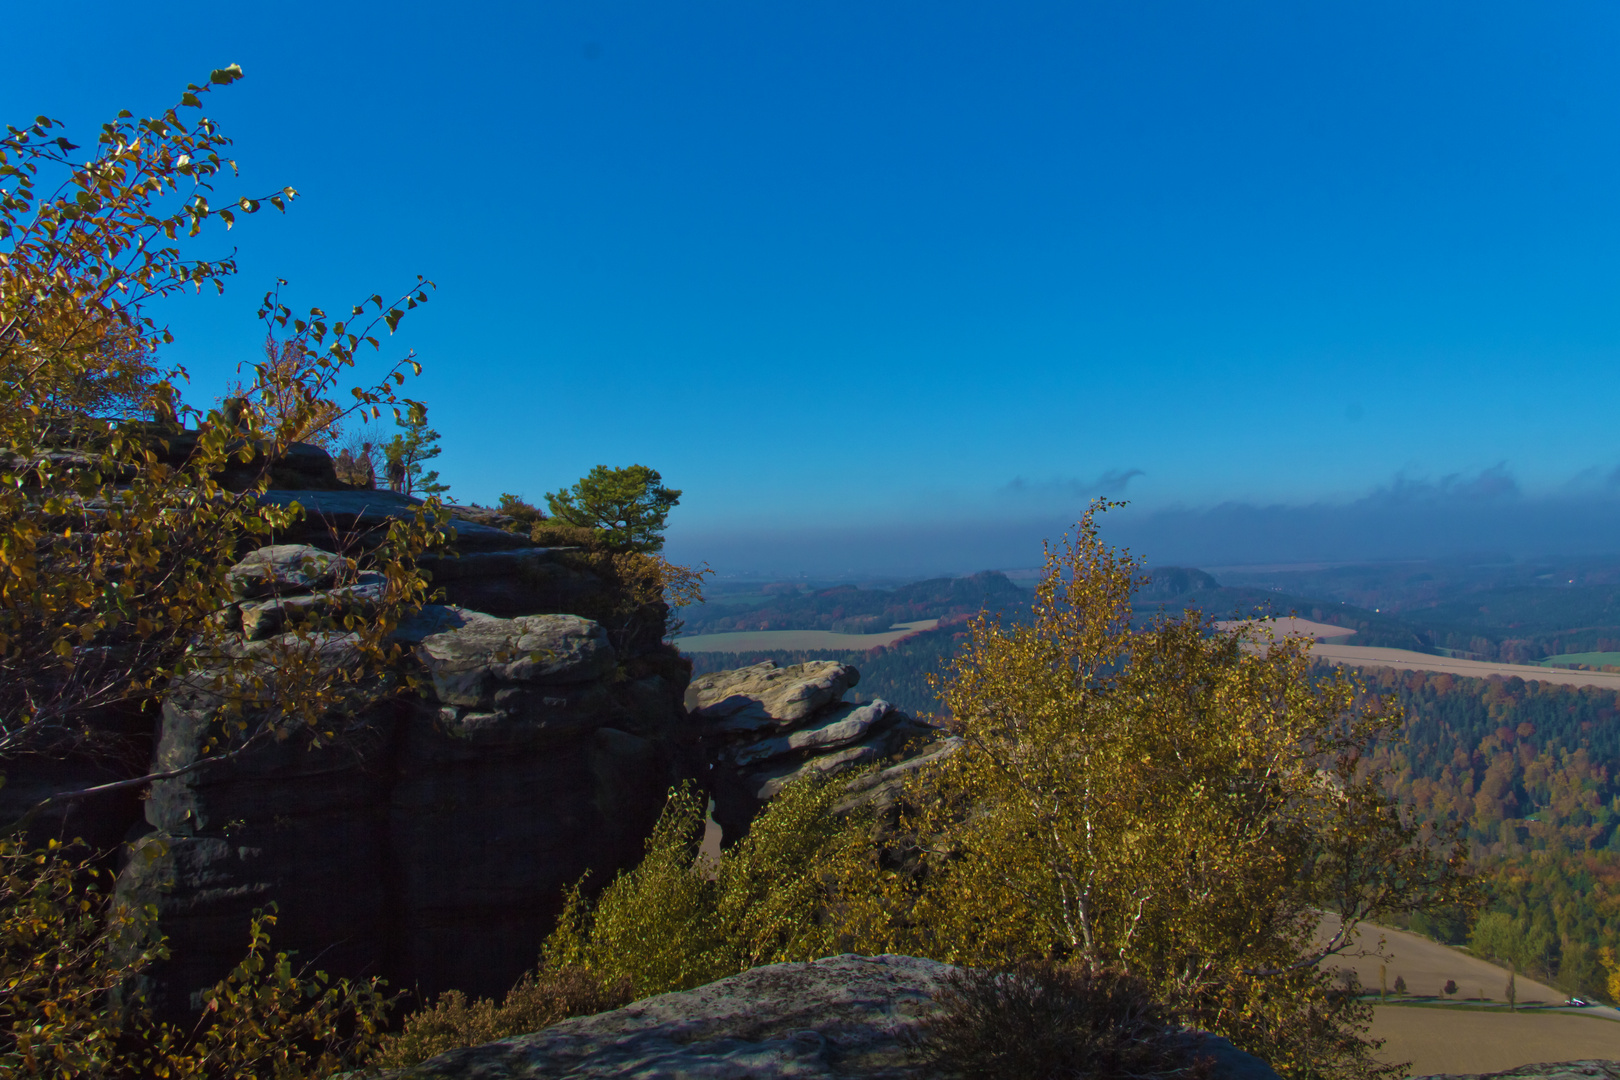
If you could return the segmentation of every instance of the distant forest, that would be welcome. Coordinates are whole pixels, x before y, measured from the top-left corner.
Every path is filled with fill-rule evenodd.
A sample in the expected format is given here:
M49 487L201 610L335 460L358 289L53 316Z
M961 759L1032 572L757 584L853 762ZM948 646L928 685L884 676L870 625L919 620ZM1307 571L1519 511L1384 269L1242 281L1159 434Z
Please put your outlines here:
M935 706L927 675L941 672L966 636L966 622L982 610L1007 620L1024 617L1033 599L1033 591L1015 584L1000 572L988 571L967 577L931 579L888 590L845 585L817 590L782 585L750 603L711 603L695 608L686 616L685 635L745 630L821 629L849 633L877 633L895 624L930 619L941 619L941 627L906 638L890 646L864 651L804 650L759 650L730 653L690 653L696 674L772 660L782 664L831 659L857 667L863 675L856 693L864 700L881 697L915 714L931 712ZM1134 597L1137 622L1194 608L1219 618L1293 614L1353 630L1355 644L1433 651L1420 631L1396 619L1340 603L1307 600L1256 587L1224 587L1200 570L1172 567L1154 569L1149 583Z

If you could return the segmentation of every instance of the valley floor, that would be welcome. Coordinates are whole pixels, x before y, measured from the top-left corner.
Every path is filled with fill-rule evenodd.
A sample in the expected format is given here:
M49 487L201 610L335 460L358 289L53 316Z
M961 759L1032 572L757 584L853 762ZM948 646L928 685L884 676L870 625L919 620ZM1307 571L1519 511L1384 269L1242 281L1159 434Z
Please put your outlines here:
M1597 1016L1563 1011L1501 1012L1444 1007L1432 1008L1388 1005L1377 1007L1370 1034L1387 1042L1379 1057L1390 1062L1407 1061L1409 1076L1496 1072L1527 1064L1588 1059L1620 1060L1620 1023Z

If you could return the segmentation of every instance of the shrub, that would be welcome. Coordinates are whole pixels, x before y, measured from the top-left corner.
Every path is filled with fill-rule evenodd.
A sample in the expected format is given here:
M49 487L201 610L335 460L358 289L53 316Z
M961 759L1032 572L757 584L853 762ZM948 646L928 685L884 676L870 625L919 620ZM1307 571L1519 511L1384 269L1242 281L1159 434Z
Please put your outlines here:
M121 112L82 154L45 116L0 138L0 553L0 776L52 756L119 757L135 748L108 719L156 704L176 685L223 701L197 759L176 768L48 796L0 837L0 1075L294 1078L347 1066L371 1042L387 1005L376 983L333 982L268 951L269 914L254 917L244 962L206 995L203 1021L191 1031L149 1021L134 993L139 975L164 947L143 937L150 912L114 910L93 861L58 845L30 851L26 827L46 810L206 769L268 742L296 739L313 746L337 737L329 721L391 674L401 649L389 632L426 597L415 556L444 540L442 508L429 504L411 521L394 521L363 561L345 560L345 574L375 568L386 581L376 608L309 619L257 650L242 650L226 618L234 599L226 573L242 552L284 533L302 511L260 501L292 442L354 416L378 417L384 407L421 405L395 395L414 357L391 364L380 382L342 395L340 386L366 350L428 296L426 280L389 307L379 294L331 319L320 308L299 319L272 291L258 312L269 329L288 335L224 407L204 413L179 401L184 370L154 361L171 336L142 311L142 304L207 284L222 290L236 260L186 258L175 238L291 201L291 187L259 199L228 196L214 187L233 171L227 138L201 112L204 96L243 77L235 65L184 91L179 104L153 119ZM338 662L330 642L339 635L353 650Z
M560 554L563 564L594 574L608 586L597 596L577 601L572 612L603 624L616 648L622 649L634 642L646 646L645 637L655 630L660 637L677 635L681 625L674 612L693 603L703 603L702 586L704 578L713 572L707 566L695 569L672 563L659 554L615 547L602 533L551 517L536 521L529 530L530 539L546 547L574 549ZM507 505L503 496L502 511L508 512Z
M842 785L805 778L784 788L754 822L748 834L711 862L698 853L704 818L704 802L690 785L674 790L647 844L647 854L637 868L619 875L592 904L576 884L557 929L545 946L546 966L554 971L582 967L610 985L628 981L638 997L697 986L765 964L815 958L842 951L839 925L829 907L833 880L850 880L866 844L862 818L842 819L829 812L844 792Z
M137 979L150 963L165 954L162 940L151 941L145 932L151 912L113 906L105 889L107 874L85 858L82 847L55 843L31 852L9 839L0 839L0 1006L0 1076L144 1076L207 1078L269 1077L281 1080L320 1076L358 1065L374 1044L390 1004L379 980L356 983L293 967L291 955L268 950L274 915L256 911L250 924L248 953L226 978L202 995L204 1022L189 1029L153 1020L141 1005Z
M1047 963L1023 963L998 969L959 969L947 976L935 999L939 1009L924 1019L910 1039L914 1056L935 1074L965 1080L999 1080L1010 1077L1044 1080L1129 1077L1143 1080L1208 1076L1210 1061L1195 1057L1196 1042L1176 1024L1173 1014L1155 1001L1145 982L1118 971Z
M545 521L547 517L539 508L525 500L520 496L509 493L501 493L496 509L500 513L512 519L512 524L501 526L507 530L526 535L537 525Z
M461 991L445 992L432 1006L407 1017L400 1032L385 1038L369 1060L370 1065L388 1068L403 1068L452 1049L478 1045L498 1039L533 1032L570 1017L588 1015L625 1005L634 997L628 980L605 983L591 972L578 967L558 970L546 968L526 975L508 992L499 1007L491 998L469 1002Z

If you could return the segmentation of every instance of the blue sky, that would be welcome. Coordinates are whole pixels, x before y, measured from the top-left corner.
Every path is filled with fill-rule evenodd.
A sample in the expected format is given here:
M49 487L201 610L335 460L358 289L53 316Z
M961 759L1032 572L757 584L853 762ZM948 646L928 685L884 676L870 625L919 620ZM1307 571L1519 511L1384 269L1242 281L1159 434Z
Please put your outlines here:
M401 328L427 368L414 387L444 438L443 473L463 500L554 490L599 464L649 463L686 494L671 527L671 553L727 569L961 569L1035 562L1039 541L1098 493L1128 494L1134 505L1116 521L1149 558L1216 559L1199 516L1223 507L1342 516L1398 496L1499 506L1501 521L1620 497L1620 9L1605 4L1377 3L600 3L373 4L190 7L83 3L75 19L107 32L63 37L48 4L6 16L16 48L0 78L0 116L15 123L43 111L86 133L121 107L152 114L213 67L240 62L248 78L213 97L208 110L236 140L244 192L294 185L304 194L285 218L259 217L215 243L238 245L242 270L226 298L190 298L163 309L202 400L257 350L254 302L280 276L296 304L335 307L427 274L440 292ZM1476 515L1413 521L1410 552L1486 544ZM1515 544L1620 550L1603 513ZM1398 517L1347 557L1402 554ZM1288 553L1323 558L1320 541Z

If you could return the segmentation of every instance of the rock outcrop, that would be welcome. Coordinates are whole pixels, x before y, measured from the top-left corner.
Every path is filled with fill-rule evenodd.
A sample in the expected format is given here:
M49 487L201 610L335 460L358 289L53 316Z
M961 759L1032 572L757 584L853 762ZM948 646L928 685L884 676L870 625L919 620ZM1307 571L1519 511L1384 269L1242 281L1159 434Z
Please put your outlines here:
M275 900L279 909L273 944L338 975L383 974L392 986L432 996L448 988L499 996L534 962L569 886L588 870L604 878L637 860L670 786L692 771L682 750L688 724L681 703L689 667L671 648L617 649L600 623L568 613L537 613L504 618L454 605L430 605L396 632L423 676L421 694L362 693L333 720L338 738L316 750L292 741L265 744L236 759L157 783L145 805L146 833L133 842L118 887L125 901L155 905L173 956L154 972L154 1004L171 1015L185 1011L194 992L222 977L243 954L250 911ZM231 571L240 636L237 655L270 657L290 622L371 602L374 582L336 579L342 560L311 546L283 544L253 552ZM205 669L166 695L152 767L160 772L195 762L223 703ZM353 663L355 639L335 632L322 639L325 663Z
M1620 1061L1610 1060L1580 1060L1566 1062L1534 1064L1494 1073L1482 1074L1437 1074L1412 1078L1412 1080L1620 1080Z
M858 670L829 660L781 667L769 661L749 667L707 674L693 679L684 696L702 745L706 776L715 802L714 817L728 844L745 833L755 814L789 783L806 775L832 776L873 765L883 768L854 780L846 806L889 799L909 771L954 751L959 742L880 699L860 704L843 702L843 695L859 683Z
M948 965L913 957L844 955L814 961L765 966L688 991L658 995L610 1012L565 1021L535 1033L442 1054L410 1069L380 1074L393 1080L469 1080L491 1076L510 1080L704 1077L713 1080L795 1078L901 1079L927 1075L907 1053L905 1038L927 1011ZM1189 1036L1196 1041L1194 1052L1214 1059L1214 1080L1276 1080L1277 1074L1262 1062L1212 1036Z

